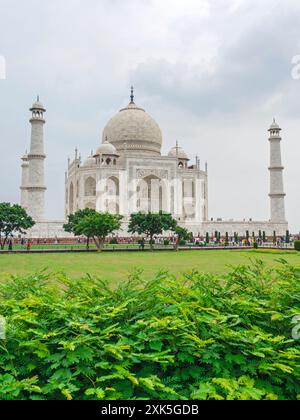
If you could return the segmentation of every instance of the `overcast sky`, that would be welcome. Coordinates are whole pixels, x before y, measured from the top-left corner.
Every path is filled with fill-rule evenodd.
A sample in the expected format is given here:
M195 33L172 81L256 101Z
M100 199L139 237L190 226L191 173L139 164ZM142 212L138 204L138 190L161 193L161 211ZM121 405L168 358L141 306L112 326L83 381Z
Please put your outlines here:
M64 196L64 175L68 156L73 157L76 145L84 157L99 145L102 131L108 119L129 101L130 85L134 84L137 104L144 107L157 121L162 129L164 141L163 148L165 154L174 146L177 139L193 161L197 153L203 165L209 161L209 217L235 219L251 218L261 220L269 220L269 148L267 131L274 116L283 129L283 157L285 168L285 188L287 195L287 216L292 230L299 232L300 180L300 121L299 117L300 81L292 77L292 58L300 54L300 0L51 0L0 0L0 55L6 59L6 80L0 80L0 201L19 202L20 170L20 158L30 144L29 108L38 94L47 109L45 130L47 195L47 217L58 219L63 218Z

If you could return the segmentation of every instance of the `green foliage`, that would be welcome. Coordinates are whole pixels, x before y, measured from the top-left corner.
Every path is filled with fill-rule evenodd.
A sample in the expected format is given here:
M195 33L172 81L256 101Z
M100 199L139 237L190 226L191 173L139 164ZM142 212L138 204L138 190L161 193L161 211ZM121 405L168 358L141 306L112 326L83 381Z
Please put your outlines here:
M164 242L164 246L169 246L170 244L170 240L165 239Z
M77 226L78 232L85 236L89 238L93 238L97 247L99 251L101 251L105 242L106 237L111 234L120 229L121 225L121 221L123 217L119 215L114 215L107 213L102 213L94 212L96 213L86 216L80 220Z
M193 234L186 229L182 227L177 225L174 230L174 234L175 234L177 238L176 241L176 248L178 251L178 247L181 246L185 246L188 240L189 241L193 242Z
M228 247L229 245L229 234L230 233L226 232L225 239L225 246Z
M79 210L75 213L68 216L68 223L64 225L64 230L69 233L72 233L76 236L81 236L82 234L81 230L78 228L79 224L83 218L84 219L87 216L92 216L96 214L96 210L85 208L87 209Z
M88 239L93 238L98 249L100 252L102 250L106 237L116 231L120 229L121 225L122 216L116 215L112 215L108 213L99 213L95 210L91 209L83 209L85 210L80 210L73 214L68 216L68 223L64 225L65 231L72 233L76 236L86 236Z
M5 284L0 284L0 313L7 321L7 339L0 342L0 399L9 400L24 399L91 400L128 399L267 400L296 399L300 394L300 342L292 338L293 318L300 313L300 271L283 261L279 268L268 268L258 261L249 266L235 267L226 277L192 272L178 279L162 271L151 281L143 283L141 271L132 273L129 279L114 290L101 280L91 277L73 282L61 275L55 279L43 274L24 278L15 276Z
M150 238L151 247L153 247L153 237L156 235L160 235L164 232L172 230L172 231L176 228L177 224L173 218L171 214L166 213L162 212L156 213L146 213L140 212L132 215L131 216L128 231L133 234L146 235Z
M1 249L4 249L6 243L9 236L20 233L21 234L25 234L27 230L34 226L35 223L31 217L27 214L26 210L17 204L13 205L9 203L0 203L0 243Z
M207 231L206 236L205 243L208 245L210 243L210 239L209 234Z
M296 240L294 244L295 250L300 251L300 241L298 240L297 241Z

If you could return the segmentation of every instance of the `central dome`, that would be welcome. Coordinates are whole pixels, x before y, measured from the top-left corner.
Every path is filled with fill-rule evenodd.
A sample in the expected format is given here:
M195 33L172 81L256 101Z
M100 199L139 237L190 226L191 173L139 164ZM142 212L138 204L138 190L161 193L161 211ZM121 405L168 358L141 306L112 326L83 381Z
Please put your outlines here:
M162 140L162 134L159 126L152 117L134 103L133 93L132 91L131 101L127 107L120 110L118 114L113 117L108 123L104 129L103 134L103 144L107 139L120 153L125 152L130 155L159 156L161 155Z

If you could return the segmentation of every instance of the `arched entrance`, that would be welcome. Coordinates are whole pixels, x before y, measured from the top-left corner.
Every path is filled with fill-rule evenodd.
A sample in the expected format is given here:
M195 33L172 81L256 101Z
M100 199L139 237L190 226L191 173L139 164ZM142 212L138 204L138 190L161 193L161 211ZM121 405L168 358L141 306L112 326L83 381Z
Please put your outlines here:
M166 210L166 204L164 203L165 191L165 186L163 181L159 178L153 175L149 175L151 176L146 177L139 182L137 189L137 211L157 213Z
M106 190L107 194L107 211L111 214L120 214L120 207L119 203L120 197L120 185L119 180L118 178L113 176L114 177L110 177L107 181L107 186Z

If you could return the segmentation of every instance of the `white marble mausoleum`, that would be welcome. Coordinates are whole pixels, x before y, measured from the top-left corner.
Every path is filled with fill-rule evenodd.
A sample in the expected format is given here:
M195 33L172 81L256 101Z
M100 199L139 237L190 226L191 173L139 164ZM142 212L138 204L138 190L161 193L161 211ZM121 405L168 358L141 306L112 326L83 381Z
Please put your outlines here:
M157 212L162 211L171 213L181 225L193 232L195 236L205 236L207 231L210 235L216 232L244 235L246 231L253 232L265 231L267 235L273 235L274 230L279 235L285 235L288 225L285 215L285 197L283 181L283 167L281 159L281 129L274 119L269 131L270 153L270 196L271 211L269 220L261 221L246 220L240 221L209 220L208 193L208 167L201 168L198 156L192 162L182 146L177 143L166 156L162 154L163 136L159 125L144 109L135 103L132 88L129 104L112 117L103 130L102 140L93 153L83 160L76 148L74 160L69 159L65 179L65 218L80 209L89 208L124 216L122 230L117 234L127 237L127 226L131 214L137 212ZM45 221L45 202L46 184L44 176L44 165L46 157L44 146L44 117L46 110L38 98L31 108L31 122L32 129L30 151L22 157L21 204L35 220L36 224L29 234L33 238L62 238L67 236L62 227L65 221Z

